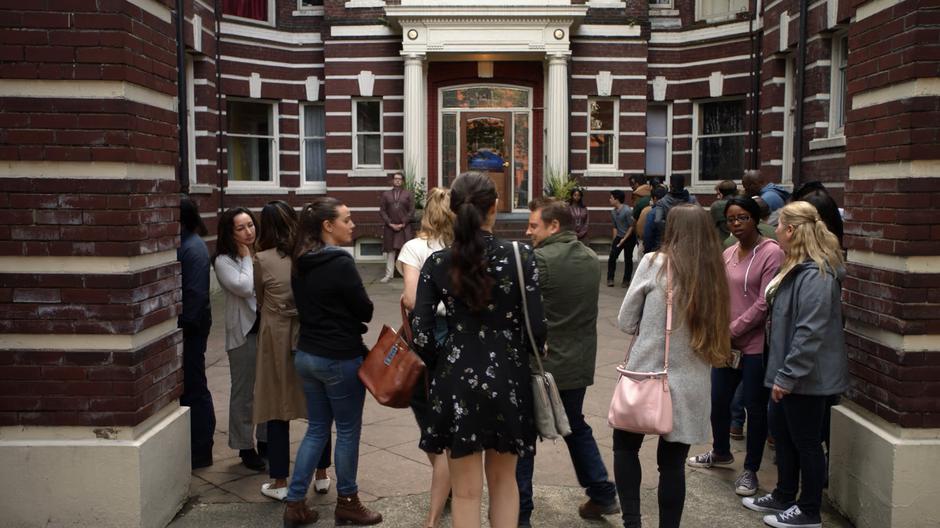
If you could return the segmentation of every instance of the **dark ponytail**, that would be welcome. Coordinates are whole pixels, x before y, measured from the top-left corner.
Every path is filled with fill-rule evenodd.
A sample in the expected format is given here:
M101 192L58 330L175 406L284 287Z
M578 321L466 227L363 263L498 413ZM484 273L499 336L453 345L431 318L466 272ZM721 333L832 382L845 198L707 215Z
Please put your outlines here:
M494 280L487 272L487 264L485 240L481 228L489 211L495 204L497 197L495 186L490 178L485 174L473 172L460 174L452 185L450 206L456 217L454 224L454 241L451 247L452 261L450 276L455 295L460 298L474 311L481 311L490 299L490 292Z
M317 250L323 247L322 235L323 221L334 220L338 217L338 209L342 204L338 199L327 196L317 198L305 205L300 214L298 220L297 232L292 254L294 273L298 269L297 260L307 252Z

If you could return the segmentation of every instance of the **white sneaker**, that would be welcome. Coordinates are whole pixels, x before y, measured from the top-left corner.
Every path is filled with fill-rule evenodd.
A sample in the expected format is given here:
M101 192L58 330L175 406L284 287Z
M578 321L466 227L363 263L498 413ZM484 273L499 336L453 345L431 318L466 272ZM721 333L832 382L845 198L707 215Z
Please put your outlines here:
M391 279L391 277L387 277L387 276L380 279L381 284L382 283L388 283Z
M273 499L279 501L284 501L288 493L288 487L286 486L278 488L273 488L271 483L264 483L261 487L261 494L265 496Z
M329 476L324 479L314 479L314 489L316 493L320 494L324 494L328 493L331 485L331 480Z

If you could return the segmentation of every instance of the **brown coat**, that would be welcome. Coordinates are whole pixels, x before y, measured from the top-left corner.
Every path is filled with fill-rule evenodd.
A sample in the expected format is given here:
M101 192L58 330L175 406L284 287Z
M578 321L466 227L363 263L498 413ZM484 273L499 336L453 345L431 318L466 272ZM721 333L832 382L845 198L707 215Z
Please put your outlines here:
M406 242L414 237L412 228L410 223L414 212L414 198L411 192L400 188L381 192L379 212L384 223L383 242L383 250L387 252L401 249ZM404 228L397 232L391 228L391 224L404 224ZM396 200L396 190L398 195Z
M307 409L301 381L294 367L292 352L296 344L299 331L299 324L291 287L291 261L272 248L256 254L253 262L255 290L260 318L257 340L256 373L254 389L253 423L261 423L271 420L289 420L297 418L307 418Z

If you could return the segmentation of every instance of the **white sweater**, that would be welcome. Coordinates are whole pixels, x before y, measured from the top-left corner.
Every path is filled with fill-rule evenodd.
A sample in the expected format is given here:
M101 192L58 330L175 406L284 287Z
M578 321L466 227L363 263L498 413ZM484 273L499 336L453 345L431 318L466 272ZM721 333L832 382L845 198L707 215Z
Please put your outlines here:
M226 255L221 255L216 258L214 265L217 278L225 294L225 322L226 350L233 350L246 342L246 336L253 326L256 318L257 305L254 290L254 283L252 259L248 257L240 257L233 259Z

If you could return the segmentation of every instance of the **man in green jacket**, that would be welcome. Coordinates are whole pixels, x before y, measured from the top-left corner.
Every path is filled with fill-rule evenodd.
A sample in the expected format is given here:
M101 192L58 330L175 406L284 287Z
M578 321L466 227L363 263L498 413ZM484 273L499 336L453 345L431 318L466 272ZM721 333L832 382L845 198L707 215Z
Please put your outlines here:
M539 198L529 204L530 216L526 234L532 238L548 330L547 341L548 357L543 361L545 369L554 376L573 433L564 438L580 485L586 489L588 500L578 508L581 518L599 520L602 516L620 513L615 486L609 479L590 426L585 422L582 409L587 387L593 384L596 357L598 304L600 277L600 265L596 254L577 239L568 207L560 201L550 198ZM533 508L532 495L533 457L521 457L517 464L517 480L520 496L519 527L530 526L529 520Z

